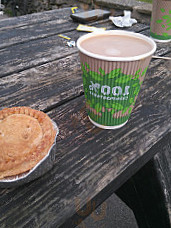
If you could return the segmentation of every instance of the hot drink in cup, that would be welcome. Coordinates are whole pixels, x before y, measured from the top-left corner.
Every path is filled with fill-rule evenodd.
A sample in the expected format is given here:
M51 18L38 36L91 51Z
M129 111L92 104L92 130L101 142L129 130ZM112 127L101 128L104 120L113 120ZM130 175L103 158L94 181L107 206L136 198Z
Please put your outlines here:
M85 35L79 38L77 42L77 46L79 50L82 70L83 74L83 83L87 110L90 121L97 126L106 129L114 129L122 127L128 120L136 101L140 88L145 76L146 71L152 56L156 49L156 45L153 40L143 35L130 32L120 31L107 31L99 33L93 33Z

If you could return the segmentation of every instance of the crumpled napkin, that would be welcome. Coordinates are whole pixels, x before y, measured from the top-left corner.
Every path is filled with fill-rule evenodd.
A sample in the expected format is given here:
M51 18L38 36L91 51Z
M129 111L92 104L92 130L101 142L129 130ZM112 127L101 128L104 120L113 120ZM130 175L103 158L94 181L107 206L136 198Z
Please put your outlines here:
M126 11L125 9L124 14L124 16L114 17L110 16L109 19L118 27L130 27L134 24L138 22L136 21L138 20L131 18L131 11Z

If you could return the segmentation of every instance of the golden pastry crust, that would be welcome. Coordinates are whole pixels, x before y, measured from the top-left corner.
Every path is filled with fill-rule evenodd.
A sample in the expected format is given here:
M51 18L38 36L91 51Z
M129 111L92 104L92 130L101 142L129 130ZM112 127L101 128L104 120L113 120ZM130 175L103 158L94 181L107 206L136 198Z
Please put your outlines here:
M46 156L49 150L53 144L55 140L56 132L52 123L51 119L44 113L40 111L32 109L28 107L15 107L11 108L7 108L0 111L0 179L6 177L20 174L25 172L31 169L41 160Z

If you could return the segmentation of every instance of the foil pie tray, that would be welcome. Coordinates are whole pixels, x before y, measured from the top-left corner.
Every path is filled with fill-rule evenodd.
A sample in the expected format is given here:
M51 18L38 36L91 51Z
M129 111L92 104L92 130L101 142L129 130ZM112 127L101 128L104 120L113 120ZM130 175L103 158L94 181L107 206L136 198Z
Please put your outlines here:
M54 143L49 150L47 154L35 167L28 171L24 173L10 177L5 178L0 180L0 188L7 188L19 186L23 184L27 183L38 178L39 177L43 175L47 172L53 167L55 159L56 149L56 140L57 136L59 133L59 129L55 122L53 121L52 121L55 131L56 129L56 134L55 138Z

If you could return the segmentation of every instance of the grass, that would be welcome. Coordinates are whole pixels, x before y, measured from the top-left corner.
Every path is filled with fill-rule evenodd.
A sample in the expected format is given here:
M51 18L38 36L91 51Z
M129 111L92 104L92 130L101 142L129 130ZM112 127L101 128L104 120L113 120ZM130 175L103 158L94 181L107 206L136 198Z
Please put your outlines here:
M148 2L148 3L152 3L152 0L137 0L139 1Z

